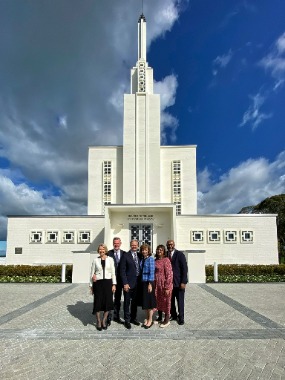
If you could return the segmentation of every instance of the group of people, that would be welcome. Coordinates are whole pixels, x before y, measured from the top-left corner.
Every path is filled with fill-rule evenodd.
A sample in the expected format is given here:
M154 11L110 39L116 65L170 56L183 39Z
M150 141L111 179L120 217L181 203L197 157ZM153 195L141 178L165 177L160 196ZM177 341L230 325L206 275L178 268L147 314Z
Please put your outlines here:
M127 253L121 249L121 240L118 236L113 241L113 249L108 251L106 244L100 244L97 251L99 254L92 262L90 281L90 289L94 297L93 312L96 316L96 330L106 329L111 325L112 315L114 309L113 320L118 323L123 323L128 330L133 324L139 327L140 323L137 319L137 309L140 305L146 313L146 317L142 325L145 329L149 329L153 324L153 313L158 310L157 320L162 328L169 326L171 320L177 320L179 325L184 325L184 302L188 268L185 256L181 251L175 249L175 243L172 239L167 241L166 245L157 245L155 259L152 255L150 246L146 244L139 245L137 240L131 240L130 249ZM124 298L124 322L120 319L121 297L123 292Z

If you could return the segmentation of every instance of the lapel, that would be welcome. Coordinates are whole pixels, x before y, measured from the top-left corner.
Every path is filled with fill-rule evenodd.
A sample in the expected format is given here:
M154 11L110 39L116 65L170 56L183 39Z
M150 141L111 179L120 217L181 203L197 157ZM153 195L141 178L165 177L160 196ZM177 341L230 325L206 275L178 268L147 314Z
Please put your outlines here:
M176 260L177 254L175 249L172 257L171 260L171 262L174 262Z

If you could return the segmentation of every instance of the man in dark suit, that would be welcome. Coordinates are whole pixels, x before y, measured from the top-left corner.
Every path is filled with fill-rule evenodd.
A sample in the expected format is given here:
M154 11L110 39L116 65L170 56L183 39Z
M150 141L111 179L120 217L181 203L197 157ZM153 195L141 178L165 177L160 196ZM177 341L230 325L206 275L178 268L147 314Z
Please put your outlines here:
M124 316L125 322L124 324L127 329L131 329L131 323L138 326L141 324L137 320L137 292L138 278L140 274L140 262L139 258L137 254L138 248L138 241L133 239L130 243L130 251L126 252L122 257L120 264L120 269L121 279L123 284L124 296Z
M170 312L172 320L177 320L179 325L184 325L184 307L185 291L186 285L188 281L187 275L188 271L188 267L184 253L175 249L175 242L172 240L168 240L166 246L167 244L167 255L171 261L173 273L173 289L171 303L171 310ZM177 299L178 315L176 309L175 300Z
M126 252L120 249L122 242L121 244L121 239L118 237L114 237L113 240L113 249L109 250L107 254L114 259L117 283L114 298L114 316L113 320L118 323L122 323L120 317L121 297L123 288L123 284L121 279L120 270L121 260L123 256ZM112 312L109 312L107 324L108 323L109 326L111 323L112 316Z

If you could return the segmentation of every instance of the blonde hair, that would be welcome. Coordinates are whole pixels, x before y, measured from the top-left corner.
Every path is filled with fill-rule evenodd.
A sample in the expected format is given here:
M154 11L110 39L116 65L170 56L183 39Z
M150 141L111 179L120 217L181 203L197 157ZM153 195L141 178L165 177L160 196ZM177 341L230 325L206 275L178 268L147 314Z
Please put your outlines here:
M100 243L97 249L98 254L99 252L99 248L102 247L103 247L105 251L105 255L108 251L108 250L107 246L103 243L101 245Z

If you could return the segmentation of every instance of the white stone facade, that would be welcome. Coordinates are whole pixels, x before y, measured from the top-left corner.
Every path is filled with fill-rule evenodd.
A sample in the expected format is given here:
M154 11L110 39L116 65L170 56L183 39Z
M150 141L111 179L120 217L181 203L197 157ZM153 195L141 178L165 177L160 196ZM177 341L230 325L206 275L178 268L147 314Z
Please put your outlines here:
M88 169L88 216L54 216L8 217L7 264L51 264L74 263L73 282L88 282L90 261L92 254L103 241L111 249L113 237L119 236L123 243L122 248L127 250L131 239L135 238L151 245L153 252L158 244L165 244L168 239L174 239L178 249L185 251L190 267L192 258L198 265L218 263L253 264L278 264L276 215L197 215L196 145L174 146L160 146L160 96L153 93L153 72L146 62L146 23L142 15L138 25L138 62L131 72L131 93L124 96L124 131L123 146L93 146L89 148ZM193 281L204 277L202 272L198 277L193 270Z

